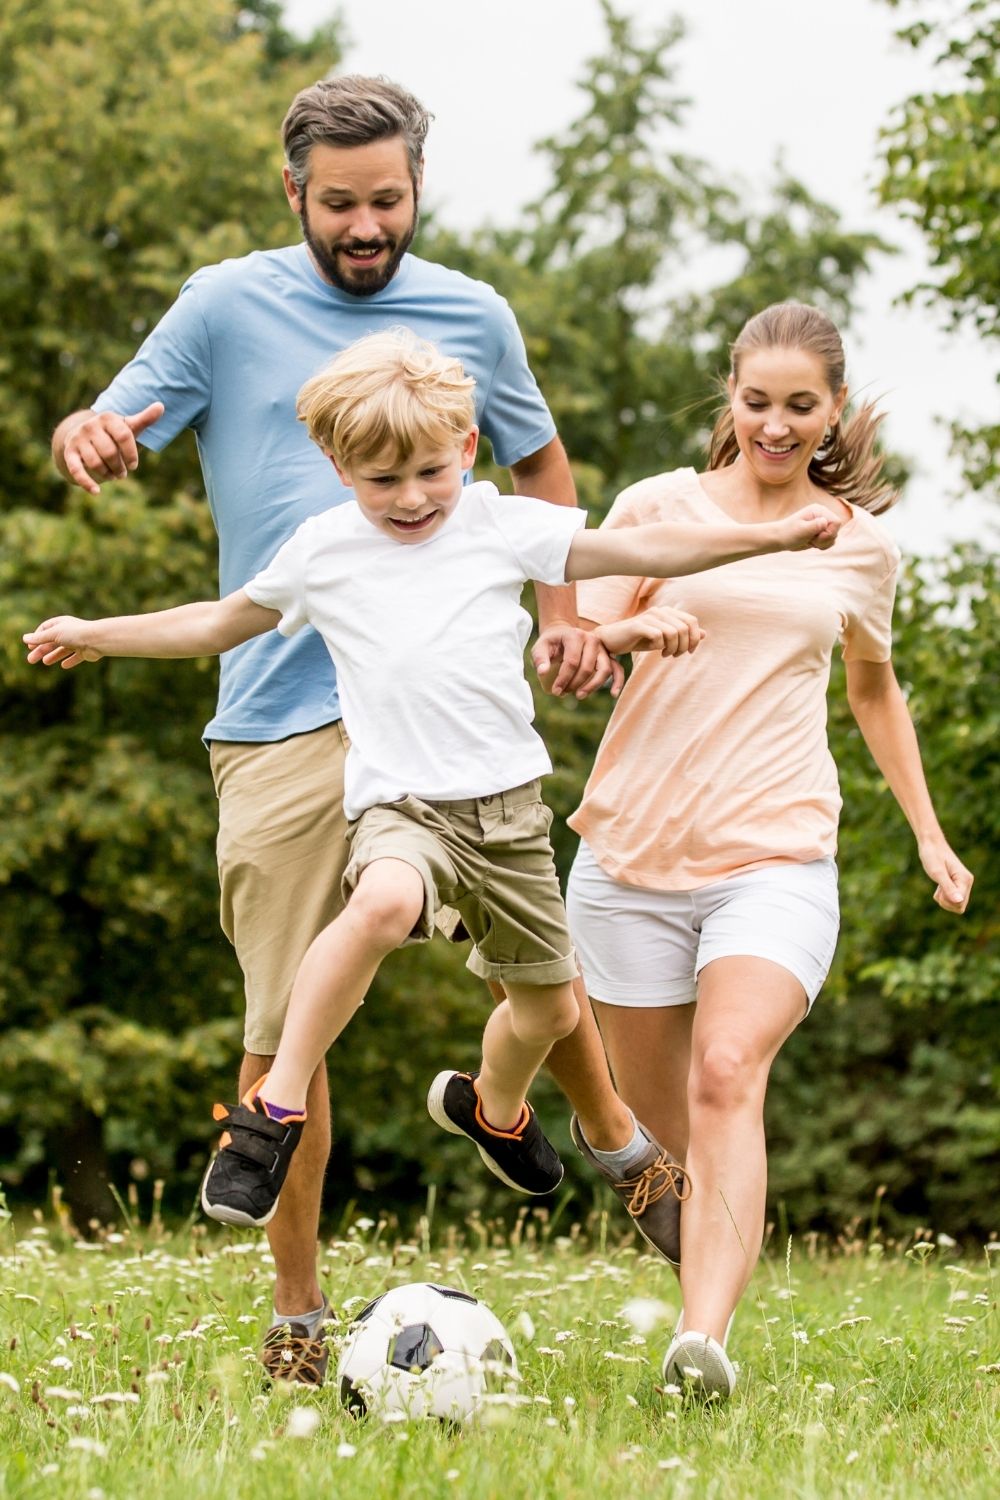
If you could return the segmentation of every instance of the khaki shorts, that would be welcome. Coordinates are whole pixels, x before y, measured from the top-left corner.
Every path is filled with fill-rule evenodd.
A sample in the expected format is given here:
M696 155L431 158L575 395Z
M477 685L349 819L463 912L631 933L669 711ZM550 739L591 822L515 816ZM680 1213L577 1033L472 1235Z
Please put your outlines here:
M434 933L441 908L455 908L474 947L467 966L482 979L530 985L559 984L575 978L578 973L548 835L552 814L542 801L537 780L512 790L477 799L429 803L410 796L371 808L350 826L350 859L344 878L345 895L350 895L366 866L381 858L399 859L414 867L422 877L425 895L423 913L408 942L426 942Z
M221 923L243 970L246 994L245 1048L248 1052L270 1057L276 1052L295 973L311 941L343 909L342 881L348 853L347 826L343 811L344 762L349 741L340 722L274 743L212 742L209 754L219 802L218 860L221 891Z

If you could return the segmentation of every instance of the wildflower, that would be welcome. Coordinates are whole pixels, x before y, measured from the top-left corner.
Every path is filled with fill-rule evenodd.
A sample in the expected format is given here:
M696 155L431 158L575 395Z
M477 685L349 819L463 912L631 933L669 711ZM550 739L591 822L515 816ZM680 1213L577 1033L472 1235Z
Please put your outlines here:
M866 1315L856 1315L847 1317L834 1325L834 1331L836 1331L861 1325L866 1323L871 1322L871 1317Z
M518 1313L515 1325L517 1332L525 1339L530 1342L535 1338L535 1326L533 1321L527 1312L522 1310Z
M4 1371L0 1371L0 1385L7 1388L12 1391L15 1395L20 1393L20 1385L16 1378L8 1372Z
M289 1413L285 1426L285 1432L288 1437L299 1439L307 1439L313 1436L321 1424L321 1416L315 1407L299 1406L293 1408Z
M679 1455L675 1455L668 1458L659 1460L657 1464L658 1469L663 1470L671 1470L679 1468L683 1466L683 1460Z
M563 1350L546 1346L539 1346L537 1352L541 1355L562 1359L565 1357Z
M456 1469L450 1469L446 1471L444 1476L447 1481L452 1482L456 1480L460 1477L460 1471Z
M46 1400L56 1400L79 1401L83 1399L81 1392L63 1387L59 1386L45 1387L44 1394Z
M939 1232L936 1237L937 1246L945 1248L955 1248L957 1244L956 1240L946 1233Z
M857 1450L851 1450L845 1457L844 1461L846 1465L850 1465L854 1463L859 1459L860 1455Z
M106 1445L98 1440L87 1436L75 1436L70 1438L67 1445L68 1449L87 1453L100 1458L106 1458L108 1451Z
M349 1459L354 1457L357 1451L356 1446L347 1442L341 1442L336 1449L336 1456L340 1459ZM371 1221L367 1221L368 1228L370 1226ZM365 1221L359 1221L360 1224Z
M835 1386L828 1382L821 1382L816 1385L815 1390L817 1395L831 1395L835 1394Z
M112 1405L139 1404L139 1395L134 1392L107 1392L91 1397L91 1405Z
M73 1368L72 1362L68 1357L59 1355L53 1358L50 1362L50 1368L55 1369L69 1370Z
M644 1335L654 1331L656 1327L672 1317L673 1311L669 1305L659 1299L636 1297L627 1302L621 1311L621 1315L630 1325L636 1333Z

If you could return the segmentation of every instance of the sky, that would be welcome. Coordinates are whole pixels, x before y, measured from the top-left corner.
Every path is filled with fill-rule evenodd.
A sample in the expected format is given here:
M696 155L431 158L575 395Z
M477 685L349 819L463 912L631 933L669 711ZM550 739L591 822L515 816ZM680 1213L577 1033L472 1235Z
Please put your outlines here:
M948 81L929 55L898 43L893 32L907 13L880 0L752 0L615 0L616 8L633 16L644 39L674 14L684 19L687 33L676 54L679 90L690 99L683 149L704 159L750 203L766 201L777 155L814 195L838 208L848 229L873 231L898 247L897 255L880 257L846 336L849 386L881 399L887 410L886 439L914 468L905 498L885 522L905 552L941 552L950 540L995 534L996 508L964 492L958 467L949 455L944 422L986 420L995 412L1000 349L985 347L971 332L948 332L942 312L901 306L900 294L929 275L920 233L875 201L880 134L903 99ZM482 223L515 224L522 206L545 191L547 165L531 148L539 139L562 130L581 113L585 100L577 85L585 60L603 51L605 32L597 0L359 0L285 0L286 24L305 33L339 10L349 38L345 69L390 76L413 90L436 116L427 143L425 198L444 223L464 231ZM669 466L669 456L653 454L649 472Z

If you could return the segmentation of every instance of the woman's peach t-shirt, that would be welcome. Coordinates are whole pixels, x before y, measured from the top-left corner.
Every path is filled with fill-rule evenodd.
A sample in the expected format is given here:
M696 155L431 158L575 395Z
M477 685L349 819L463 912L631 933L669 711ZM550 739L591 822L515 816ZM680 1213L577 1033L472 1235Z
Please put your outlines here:
M633 672L610 719L579 809L568 819L609 875L627 885L663 890L690 890L740 872L779 863L804 862L835 854L841 800L836 769L828 748L826 699L833 646L839 639L846 660L888 661L899 552L868 512L855 508L831 549L765 555L678 579L607 578L578 585L579 615L605 624L662 603L694 613L707 635L692 655L666 661L657 652L636 653ZM691 468L646 479L621 493L603 525L617 527L670 520L718 525L722 515Z

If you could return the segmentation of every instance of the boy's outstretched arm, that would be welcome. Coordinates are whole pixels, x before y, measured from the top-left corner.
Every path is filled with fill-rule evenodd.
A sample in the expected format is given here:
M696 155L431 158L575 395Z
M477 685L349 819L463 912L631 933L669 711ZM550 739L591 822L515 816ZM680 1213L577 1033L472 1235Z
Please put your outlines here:
M146 614L90 620L69 616L52 617L22 636L28 648L27 662L72 668L83 662L100 660L104 656L166 658L184 658L218 654L277 626L280 613L253 602L241 588L221 600L198 602Z
M734 522L716 526L666 523L577 531L570 546L565 573L568 582L608 575L632 575L648 577L679 577L757 555L785 550L800 550L810 547L828 548L835 540L842 522L822 505L812 505L776 522L746 524Z

